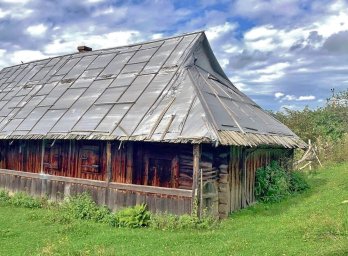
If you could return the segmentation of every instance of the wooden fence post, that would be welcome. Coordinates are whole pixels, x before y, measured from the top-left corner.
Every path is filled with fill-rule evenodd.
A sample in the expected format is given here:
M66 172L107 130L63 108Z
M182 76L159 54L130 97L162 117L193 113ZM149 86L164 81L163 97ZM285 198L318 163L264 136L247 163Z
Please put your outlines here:
M199 144L194 144L193 147L193 175L192 194L192 208L191 212L194 213L195 213L196 202L198 189L198 177L199 169L200 151Z

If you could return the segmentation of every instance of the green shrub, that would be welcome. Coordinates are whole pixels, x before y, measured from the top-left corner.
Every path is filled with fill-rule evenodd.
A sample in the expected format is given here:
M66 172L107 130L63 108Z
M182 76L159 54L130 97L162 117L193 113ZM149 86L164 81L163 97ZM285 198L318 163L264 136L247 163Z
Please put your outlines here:
M280 167L278 163L273 160L270 165L262 168L259 168L256 172L255 197L260 201L267 202L274 202L279 201L289 194L289 177L284 169Z
M137 205L133 207L129 207L121 210L117 212L114 214L113 225L117 227L129 227L131 228L146 227L149 225L150 221L150 216L151 216L150 212L146 209L146 204L141 204L143 205Z
M309 189L309 184L308 184L304 174L298 171L292 171L294 172L290 172L289 177L290 175L290 183L289 188L291 193L296 193L304 191L308 189Z
M309 188L309 186L305 179L303 175L298 172L288 172L280 166L276 161L272 161L270 165L262 168L259 168L256 172L255 195L258 200L264 202L277 202L281 200L285 197L291 194L303 191Z
M10 197L8 192L3 190L0 190L0 203L8 203L10 201Z
M96 207L96 208L93 215L92 214L92 219L96 222L106 223L110 223L110 222L112 218L112 214L109 208L105 206L98 206L100 207Z
M43 199L33 197L21 192L15 194L10 198L9 203L15 206L18 206L28 208L42 208L43 202L42 204Z
M49 215L46 221L55 222L62 224L69 224L74 223L74 220L87 220L104 223L108 223L115 227L126 227L130 228L151 227L155 229L169 230L178 229L205 229L213 227L217 223L216 219L209 216L204 213L202 217L198 218L195 214L191 215L186 214L181 216L166 213L162 214L152 214L147 210L147 206L144 204L126 208L113 213L105 206L98 206L92 199L88 193L79 194L65 199L61 204L49 202L46 198L34 198L24 193L16 193L14 196L10 197L8 192L0 190L0 203L4 202L17 206L29 208L41 208L43 207L51 210Z
M111 213L107 207L103 206L99 206L92 200L91 196L87 193L83 193L75 196L70 197L65 200L61 205L62 218L68 220L71 218L85 220L93 220L97 222L109 222L110 217Z
M158 213L156 214L151 214L150 225L149 225L151 228L163 230L172 230L178 228L179 216L171 214L163 213Z

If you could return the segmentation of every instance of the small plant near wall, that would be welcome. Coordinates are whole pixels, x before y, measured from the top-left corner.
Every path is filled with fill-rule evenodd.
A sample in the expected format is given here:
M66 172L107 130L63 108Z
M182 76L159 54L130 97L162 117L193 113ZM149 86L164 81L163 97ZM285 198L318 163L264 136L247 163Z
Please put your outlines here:
M257 200L263 202L277 202L288 196L292 194L301 192L309 188L309 186L303 174L295 171L291 172L287 171L279 165L277 161L272 161L268 166L260 168L256 171L256 175L255 194Z
M100 206L96 204L88 193L83 193L75 196L67 197L62 203L53 203L44 198L40 198L32 197L23 193L16 193L11 196L5 190L0 190L0 205L10 205L18 207L31 208L46 208L51 210L48 219L51 222L56 222L62 224L70 224L77 220L97 222L107 224L119 228L149 228L165 230L172 229L207 229L215 227L218 223L216 219L205 214L198 219L196 210L191 216L187 214L180 216L165 213L151 213L147 208L146 204L136 205L132 207L128 207L115 212L113 212L105 206Z

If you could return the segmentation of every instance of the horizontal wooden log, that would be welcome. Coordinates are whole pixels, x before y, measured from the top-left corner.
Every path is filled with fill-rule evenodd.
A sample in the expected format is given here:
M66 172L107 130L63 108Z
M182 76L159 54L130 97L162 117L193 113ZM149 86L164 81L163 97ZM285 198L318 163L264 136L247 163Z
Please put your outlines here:
M0 169L0 173L23 177L32 178L43 180L47 180L63 182L76 183L83 185L87 185L106 188L109 184L105 181L101 181L82 179L78 178L74 178L59 176L52 175L31 173L11 170ZM121 190L126 190L145 193L149 193L169 195L187 197L191 197L191 190L187 190L170 188L166 188L150 186L117 183L111 182L108 187Z

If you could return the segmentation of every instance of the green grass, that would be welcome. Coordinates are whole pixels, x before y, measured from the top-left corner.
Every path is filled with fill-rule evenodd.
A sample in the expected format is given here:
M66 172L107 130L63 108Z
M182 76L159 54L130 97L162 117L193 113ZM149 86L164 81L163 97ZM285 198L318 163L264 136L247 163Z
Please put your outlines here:
M344 203L348 198L348 163L325 168L310 176L311 189L300 195L294 196L275 204L259 204L234 214L217 228L210 230L184 230L166 231L147 229L137 229L115 228L89 221L75 221L64 224L52 221L49 216L53 214L47 209L28 209L4 205L0 206L0 255L348 255L348 202Z

